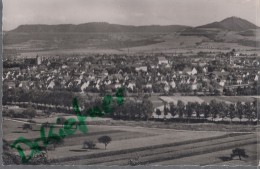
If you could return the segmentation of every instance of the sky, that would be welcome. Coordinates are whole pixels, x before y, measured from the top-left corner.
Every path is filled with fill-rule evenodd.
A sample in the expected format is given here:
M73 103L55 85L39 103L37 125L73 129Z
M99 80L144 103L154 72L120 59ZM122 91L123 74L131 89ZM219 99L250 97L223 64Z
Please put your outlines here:
M197 26L217 21L220 21L228 17L235 16L245 19L260 26L259 22L260 14L257 10L257 5L260 10L260 0L3 0L3 30L10 30L14 29L20 25L27 24L77 24L91 22L107 22L116 24L131 25L178 25Z

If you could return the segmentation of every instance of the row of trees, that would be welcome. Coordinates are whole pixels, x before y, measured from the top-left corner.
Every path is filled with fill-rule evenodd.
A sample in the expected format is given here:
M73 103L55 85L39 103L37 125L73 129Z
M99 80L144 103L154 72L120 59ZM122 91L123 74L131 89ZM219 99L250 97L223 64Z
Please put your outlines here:
M5 104L8 102L30 102L43 104L62 105L67 106L71 106L71 101L72 103L73 98L77 97L79 98L80 96L73 94L75 93L64 91L48 91L34 90L26 91L20 88L17 88L13 89L4 89L3 92L3 104Z
M176 106L172 101L169 105L167 108L166 103L163 110L163 112L157 108L155 114L159 116L163 114L164 114L165 118L170 113L173 117L177 115L181 120L181 118L185 118L190 119L194 113L196 114L196 118L199 119L203 118L206 119L211 117L212 121L216 118L222 118L222 121L224 118L228 118L232 121L235 117L239 118L241 123L242 118L245 118L249 120L247 121L251 121L256 118L257 118L257 102L256 100L252 102L247 102L243 103L239 101L238 102L234 104L234 103L229 104L225 102L217 102L216 100L212 100L209 104L205 102L201 103L201 104L197 102L189 102L185 105L181 100L179 100Z
M165 106L163 112L157 108L156 113L159 117L162 113L165 115L170 114L175 117L177 114L180 119L185 118L190 119L195 112L197 119L201 119L202 118L206 119L210 117L214 120L216 118L230 118L231 122L236 117L240 119L245 118L251 121L257 117L257 101L243 103L239 102L229 104L225 102L217 102L216 100L212 100L208 105L206 102L201 103L195 102L188 102L185 106L185 103L179 100L176 105L173 103L169 103L169 107ZM153 107L153 103L146 97L142 98L139 97L131 99L125 99L124 105L118 105L115 99L111 105L111 113L105 115L117 119L133 120L134 119L147 120L151 117L154 110ZM20 90L9 90L10 93L4 93L4 97L3 100L8 101L19 101L21 98L26 99L22 101L31 101L35 103L50 103L60 105L72 106L72 101L75 95L73 93L65 92L58 92L36 91L32 91L27 93ZM102 98L92 99L79 99L80 103L78 103L86 109L81 111L84 115L88 115L88 110L94 106L97 107L102 107ZM22 114L27 116L30 118L34 117L36 113L32 108L39 109L39 105L35 107L28 107ZM59 107L52 107L58 111ZM73 111L68 109L69 113L73 113ZM15 114L13 113L7 113L3 112L3 114ZM64 112L63 110L60 111Z
M151 116L153 112L153 105L151 101L145 98L143 100L135 101L130 100L126 101L123 105L118 106L118 105L114 107L114 110L109 116L115 119L134 120L148 120Z
M251 122L257 118L257 99L252 102L247 102L243 103L239 101L235 103L227 103L223 101L219 102L215 100L211 100L210 103L202 102L203 103L193 102L189 102L186 104L182 101L178 99L177 105L170 101L169 106L166 106L166 102L163 110L157 109L156 108L155 113L159 116L163 114L165 118L170 113L173 117L177 115L179 119L191 119L195 115L195 119L209 119L210 117L213 122L217 118L222 118L222 120L229 118L231 122L235 118L241 119L240 121L244 118ZM146 120L151 119L154 111L153 104L150 100L145 97L140 100L137 99L133 100L126 100L123 105L119 105L114 101L111 106L113 111L109 114L106 115L115 119L132 120ZM102 104L101 100L95 100L97 101L86 104L85 105L86 110L83 111L83 115L85 113L87 116L87 109L94 105L101 106Z

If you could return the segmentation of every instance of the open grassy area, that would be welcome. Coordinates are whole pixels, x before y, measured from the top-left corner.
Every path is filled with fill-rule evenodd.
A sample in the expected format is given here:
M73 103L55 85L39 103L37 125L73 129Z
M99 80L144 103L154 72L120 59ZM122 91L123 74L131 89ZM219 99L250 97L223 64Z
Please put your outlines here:
M239 126L233 126L229 128L227 126L212 124L176 124L170 127L162 122L134 122L117 121L119 124L112 124L116 121L99 121L105 124L93 125L88 125L89 132L85 135L78 132L74 135L64 138L64 144L59 145L54 149L48 151L48 159L53 160L53 164L61 164L114 165L128 165L129 160L139 156L140 163L153 165L155 164L180 165L184 164L197 165L219 164L228 162L234 165L239 163L254 165L256 162L256 154L255 152L257 144L256 134L251 129L251 133L231 133L232 128L239 128ZM32 139L40 136L38 129L40 125L34 125L33 131L25 132L21 129L23 122L7 120L3 120L3 125L4 139L11 142L21 136ZM230 155L231 150L237 147L241 147L245 149L249 156L244 162L238 160L222 161L223 158ZM97 141L98 137L105 135L112 137L112 141L108 146L106 151L103 145ZM86 140L92 140L97 143L96 149L82 149L82 143ZM198 131L201 129L211 129L209 128L222 129L219 131ZM30 150L22 146L25 150L25 154L29 154ZM59 129L60 128L55 128L55 132ZM187 129L185 130L175 130L177 129ZM185 163L186 159L190 161ZM12 151L17 154L17 151Z

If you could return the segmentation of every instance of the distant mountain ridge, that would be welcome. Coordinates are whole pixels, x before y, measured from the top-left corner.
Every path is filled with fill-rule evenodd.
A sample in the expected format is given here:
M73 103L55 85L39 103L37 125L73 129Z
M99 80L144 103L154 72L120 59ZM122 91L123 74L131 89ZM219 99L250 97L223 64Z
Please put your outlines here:
M256 29L260 27L258 27L252 23L244 19L243 19L236 17L233 16L225 19L219 22L215 22L208 24L196 27L199 28L212 28L225 29L231 31L243 31L251 29Z
M168 25L164 26L156 25L138 26L126 25L112 24L104 22L93 22L75 25L73 24L47 25L40 24L30 25L22 25L13 30L4 32L3 41L5 45L15 45L19 44L20 50L23 51L29 51L63 49L83 49L90 48L115 49L120 50L124 48L139 47L147 46L147 48L158 45L158 48L169 45L173 48L182 48L186 46L189 47L195 44L199 47L199 45L208 42L236 43L243 46L247 46L256 47L260 42L255 38L260 29L255 25L243 19L235 17L230 17L219 22L215 22L197 27L193 27L180 25Z
M10 31L11 32L33 32L38 33L42 32L49 33L62 32L60 33L71 32L89 33L108 32L174 32L183 30L190 27L189 26L175 25L162 26L158 25L137 26L123 25L115 24L111 24L104 22L91 22L89 23L82 24L76 25L70 24L50 25L40 25L42 24L34 25L23 25L19 26L15 29Z
M182 25L164 25L166 26L156 25L136 26L128 25L112 24L105 22L91 22L87 23L81 24L76 25L72 24L46 25L41 24L29 25L20 25L15 29L8 32L27 32L38 33L45 32L43 33L59 32L63 33L72 32L87 33L110 32L176 32L184 30L188 28L189 29L194 27ZM236 17L233 16L225 19L219 22L215 22L200 26L194 28L211 28L223 29L233 31L245 31L251 29L255 29L260 28L247 20Z

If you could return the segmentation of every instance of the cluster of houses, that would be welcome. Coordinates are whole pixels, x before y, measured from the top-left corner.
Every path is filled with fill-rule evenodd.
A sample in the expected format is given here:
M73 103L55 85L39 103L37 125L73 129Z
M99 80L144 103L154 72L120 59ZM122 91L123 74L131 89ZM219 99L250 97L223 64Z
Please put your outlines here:
M112 91L120 87L126 88L129 93L142 92L171 94L178 93L199 93L210 94L214 93L223 94L223 90L227 89L234 89L238 87L252 87L259 80L260 70L258 70L260 59L243 57L235 57L223 59L223 57L210 57L206 58L194 57L172 57L164 54L152 55L135 55L131 56L123 55L96 55L81 57L41 57L37 56L35 62L26 62L22 60L16 62L20 63L15 66L4 67L3 80L4 86L9 89L16 88L22 88L26 90L63 90L77 92L97 92Z

